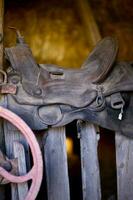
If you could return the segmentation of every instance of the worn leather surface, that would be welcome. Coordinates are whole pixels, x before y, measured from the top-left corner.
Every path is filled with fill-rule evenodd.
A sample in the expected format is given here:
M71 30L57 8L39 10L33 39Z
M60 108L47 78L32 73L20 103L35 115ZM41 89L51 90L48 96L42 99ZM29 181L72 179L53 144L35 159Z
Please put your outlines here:
M37 65L30 49L25 43L19 43L14 47L5 49L6 56L11 65L12 69L8 74L8 82L17 85L17 92L15 95L9 94L7 98L8 103L7 104L9 108L23 118L29 125L33 129L44 129L50 126L62 126L76 119L86 120L112 130L119 131L132 137L132 122L131 118L133 110L132 106L133 97L132 99L133 83L133 69L131 63L123 62L116 62L116 59L118 48L117 42L112 38L108 37L99 42L87 59L83 64L80 69L75 70L69 69L64 69L58 66L45 64L43 65ZM121 116L119 116L121 112Z

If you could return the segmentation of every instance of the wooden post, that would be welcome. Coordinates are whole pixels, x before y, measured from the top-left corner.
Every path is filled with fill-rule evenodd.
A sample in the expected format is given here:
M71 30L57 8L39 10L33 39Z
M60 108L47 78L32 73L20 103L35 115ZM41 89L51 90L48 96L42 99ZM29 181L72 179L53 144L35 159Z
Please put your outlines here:
M21 173L25 173L26 169L29 168L29 158L30 160L29 153L29 149L28 145L23 136L16 128L17 127L12 126L9 122L4 122L4 129L5 137L6 155L11 159L13 159L16 155L19 159L18 160L18 173L23 174ZM27 191L28 186L27 183L20 184L16 184L12 183L11 186L11 192L12 200L20 200L23 198L21 197L20 197L22 190L23 190L24 194L22 195L25 195ZM26 156L27 162L26 164L25 158ZM25 166L22 166L22 162L23 164ZM25 165L28 164L28 167ZM25 154L24 152L25 149ZM22 188L23 186L23 189Z
M4 68L3 67L3 23L4 9L4 0L0 0L0 69ZM1 83L1 78L0 81Z
M44 138L44 156L46 172L47 190L48 196L48 200L69 200L70 198L69 186L68 173L67 159L66 150L66 143L65 128L63 127L59 128L51 128L49 129L47 134Z
M101 195L100 178L99 167L97 149L98 143L98 139L96 131L94 125L86 122L78 122L78 124L80 128L80 140L81 158L82 177L82 178L83 200L93 200L91 199L99 200L101 199Z
M101 198L101 191L100 176L98 158L97 149L97 145L98 141L97 138L96 127L92 124L85 122L79 122L79 124L81 131L81 137L80 141L81 149L81 157L82 177L82 182L83 200L92 200L90 199L100 200ZM83 23L84 28L86 37L88 41L89 46L93 47L94 46L95 46L98 41L101 40L101 36L97 25L94 18L93 13L91 9L87 0L76 0L75 2L77 6L81 19Z
M27 171L26 167L26 163L25 152L24 147L21 143L17 142L14 142L13 147L13 149L14 157L18 159L18 174L21 175L25 175ZM27 182L23 182L25 183L17 184L18 194L18 199L20 200L24 200L28 192L28 186ZM12 199L14 199L13 197Z
M4 0L0 0L0 69L4 68L3 67L3 23L4 7ZM5 150L4 145L4 136L2 124L2 122L0 119L0 148L3 152ZM0 199L3 200L5 199L5 187L1 185L0 186ZM2 77L0 73L0 84L2 81Z
M117 186L118 200L132 200L133 198L133 140L124 136L120 135L117 132L116 135L116 155L117 173Z

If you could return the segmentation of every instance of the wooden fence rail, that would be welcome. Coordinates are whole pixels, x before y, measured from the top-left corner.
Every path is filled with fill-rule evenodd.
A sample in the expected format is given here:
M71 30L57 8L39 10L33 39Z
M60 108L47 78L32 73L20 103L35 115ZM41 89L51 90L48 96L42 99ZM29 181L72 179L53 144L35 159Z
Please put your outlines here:
M70 200L69 177L68 172L68 168L66 148L66 140L65 127L58 128L51 128L46 132L42 138L44 160L45 166L46 181L47 187L47 200ZM80 136L81 165L82 184L82 188L83 200L102 200L101 194L100 173L97 148L99 140L98 137L99 137L96 131L95 126L87 122L78 121L78 129ZM116 137L116 155L117 187L117 200L132 200L133 196L133 189L132 191L133 183L133 161L133 142L132 140L120 135L117 132ZM29 165L29 152L27 144L24 139L17 130L16 130L9 124L5 122L4 128L7 134L5 139L9 146L6 146L7 155L11 158L14 156L19 158L18 163L18 171L20 175L24 174ZM23 184L17 184L19 185L12 184L11 189L11 200L23 200L28 190L27 182ZM43 190L40 191L43 192Z

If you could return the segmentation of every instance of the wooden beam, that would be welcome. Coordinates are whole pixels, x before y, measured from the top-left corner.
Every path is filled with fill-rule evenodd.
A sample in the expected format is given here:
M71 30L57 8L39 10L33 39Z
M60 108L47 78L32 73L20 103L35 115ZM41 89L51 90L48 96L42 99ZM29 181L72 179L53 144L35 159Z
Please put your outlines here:
M8 122L4 122L4 129L5 137L6 155L11 159L15 158L13 157L15 156L20 157L18 161L18 169L20 169L20 173L24 173L24 171L26 168L27 166L27 170L29 170L30 162L29 147L25 139L21 133L11 124ZM19 198L20 194L22 190L22 186L24 186L23 191L26 191L27 185L27 183L21 184L17 184L11 183L11 192L12 200L19 200L22 198ZM26 164L27 165L20 168L20 164L22 163L22 159L24 164L24 162L25 157L26 159ZM19 144L19 147L14 144L20 143L23 145L23 149ZM19 148L19 152L14 152L17 151L17 148ZM24 148L25 150L25 155L24 152ZM15 142L17 143L14 143ZM24 167L24 170L23 168Z
M68 177L67 155L66 152L66 143L65 128L63 127L59 128L51 128L49 129L47 134L44 138L44 156L46 172L47 192L48 196L48 200L70 200L69 182Z
M97 148L98 144L98 140L96 130L97 128L99 131L99 127L97 127L90 123L86 122L80 122L79 120L78 124L80 127L80 140L81 158L82 178L82 182L83 200L88 200L92 199L99 200L101 199L101 193L100 174ZM91 9L87 0L76 0L75 3L77 4L78 12L80 15L81 19L83 23L85 35L87 39L89 47L90 46L91 47L95 46L98 41L101 40L101 36L97 25L94 18L93 13Z
M4 68L3 67L3 24L4 8L4 0L0 0L0 69ZM4 153L5 148L4 147L4 136L2 124L2 122L0 119L0 148ZM5 199L5 187L0 185L0 199L3 200ZM2 77L0 73L0 82L2 82Z
M0 0L0 69L4 68L3 67L3 23L4 9L4 0Z
M130 138L128 138L119 134L120 133L116 133L116 155L117 173L117 184L118 200L132 200L133 198L133 140Z
M21 143L17 142L14 142L13 147L13 149L14 157L18 159L18 174L21 175L25 175L27 173L26 164L25 151L24 147ZM18 194L18 199L20 200L24 200L28 192L28 184L27 182L23 182L25 183L17 184ZM11 199L15 199L14 197Z
M95 200L99 200L101 199L101 195L100 176L99 168L98 155L97 149L98 143L98 139L95 127L93 126L95 125L85 122L78 122L78 124L80 131L80 141L81 159L82 177L82 186L83 196L83 200L89 200L93 199Z
M3 22L4 8L4 0L0 0L0 69L4 68L3 67L3 38L2 40L3 36ZM3 150L4 145L4 141L3 137L4 139L3 134L2 127L2 123L0 120L0 149L1 147L3 151L4 149ZM0 75L0 81L1 83L1 79L2 77L0 73Z

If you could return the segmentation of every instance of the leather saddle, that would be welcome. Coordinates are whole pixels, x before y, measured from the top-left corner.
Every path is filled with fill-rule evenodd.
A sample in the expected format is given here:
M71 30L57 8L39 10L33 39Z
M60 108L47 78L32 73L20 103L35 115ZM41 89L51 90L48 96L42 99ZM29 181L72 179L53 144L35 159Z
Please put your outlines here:
M110 37L105 38L97 44L95 48L81 67L81 69L74 70L70 69L64 69L55 65L49 64L44 64L38 65L35 60L30 49L21 36L17 38L18 43L15 47L7 48L5 50L5 55L10 64L11 68L7 72L9 84L13 84L17 86L17 90L16 94L9 94L6 96L7 100L6 106L25 120L32 129L39 130L47 128L51 126L55 127L64 125L76 119L86 120L112 130L121 132L132 137L133 124L132 120L133 106L133 97L132 93L133 89L133 70L131 62L116 62L118 47L116 40Z

